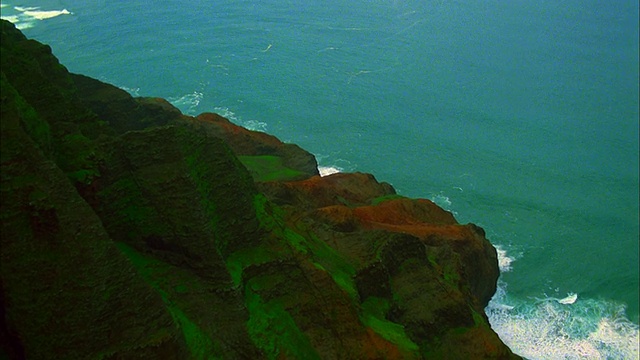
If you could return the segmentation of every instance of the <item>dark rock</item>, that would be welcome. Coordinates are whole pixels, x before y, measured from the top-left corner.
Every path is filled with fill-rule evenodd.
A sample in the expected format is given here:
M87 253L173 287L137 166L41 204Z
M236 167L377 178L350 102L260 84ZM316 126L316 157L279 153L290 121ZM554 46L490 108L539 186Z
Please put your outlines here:
M180 120L183 116L179 110L165 100L158 98L134 98L127 92L114 86L83 75L70 74L71 79L78 90L78 97L84 105L97 115L103 121L108 122L109 126L117 132L122 133L132 130L141 130L153 126L162 126L174 123Z
M43 152L23 129L25 117L12 98L11 86L3 76L2 83L0 201L2 208L0 223L0 271L2 318L2 333L6 336L10 355L32 359L63 358L82 358L104 356L118 356L127 357L133 354L148 357L182 357L188 355L185 341L158 293L136 274L135 268L116 248L103 227L101 220L77 192L61 169L44 156Z

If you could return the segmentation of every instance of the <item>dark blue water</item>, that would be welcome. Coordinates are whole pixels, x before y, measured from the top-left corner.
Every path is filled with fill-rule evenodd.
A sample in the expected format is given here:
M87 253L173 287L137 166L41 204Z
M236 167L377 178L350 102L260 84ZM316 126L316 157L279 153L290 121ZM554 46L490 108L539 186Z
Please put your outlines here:
M16 22L26 35L50 44L63 64L73 71L113 83L137 95L166 97L189 115L214 110L247 127L269 132L287 141L297 143L317 155L323 171L365 171L393 184L402 195L430 198L454 213L460 222L474 222L484 227L491 241L500 249L503 271L500 290L487 310L494 328L514 351L531 359L599 358L638 358L638 195L638 3L633 1L496 1L339 0L203 1L43 1L3 3L2 16Z

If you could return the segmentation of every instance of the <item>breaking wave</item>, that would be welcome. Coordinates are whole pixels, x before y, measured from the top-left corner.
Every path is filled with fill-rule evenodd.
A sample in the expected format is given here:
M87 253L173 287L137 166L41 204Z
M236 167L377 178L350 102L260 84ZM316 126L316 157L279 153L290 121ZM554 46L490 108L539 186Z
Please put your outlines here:
M201 101L204 96L202 92L194 91L194 92L181 96L175 97L171 97L167 99L170 103L180 109L184 114L189 115L196 115L197 110L196 110Z
M138 97L141 96L140 93L140 88L131 88L123 86L119 86L120 89L127 91L130 95L134 97Z
M318 170L320 174L320 176L327 176L332 174L339 173L343 171L344 170L340 168L335 166L318 166Z
M438 193L434 193L429 197L429 201L430 200L443 209L450 212L451 213L456 217L458 216L458 212L452 209L454 208L453 203L450 198L451 197L446 196L442 191ZM458 190L462 192L462 189Z
M356 171L357 168L356 165L349 161L342 158L342 154L339 152L335 152L330 154L323 154L317 153L313 155L317 158L318 166L318 170L321 176L326 176L337 173L345 172L349 172Z
M4 3L0 5L3 9L2 19L6 20L14 24L20 30L31 28L36 25L36 21L49 19L63 15L72 15L73 13L66 9L58 10L41 10L40 7L24 7L16 6L11 9L4 10L5 8L9 8L9 4Z
M575 293L570 293L565 297L548 297L523 300L512 297L507 293L507 284L503 281L499 281L496 293L486 309L492 328L497 332L502 340L516 353L528 359L543 359L547 360L562 359L637 359L639 355L639 328L626 317L624 305L605 300L597 300L580 297ZM499 264L501 272L511 271L511 263L516 260L509 256L504 249L497 247Z
M244 127L249 130L255 131L266 132L267 130L267 123L259 121L253 120L244 120L239 116L228 108L226 107L215 107L214 112L236 124Z
M507 251L498 245L499 246L495 246L497 251L499 268L501 273L507 272L512 270L511 265L515 260L516 259L507 255Z

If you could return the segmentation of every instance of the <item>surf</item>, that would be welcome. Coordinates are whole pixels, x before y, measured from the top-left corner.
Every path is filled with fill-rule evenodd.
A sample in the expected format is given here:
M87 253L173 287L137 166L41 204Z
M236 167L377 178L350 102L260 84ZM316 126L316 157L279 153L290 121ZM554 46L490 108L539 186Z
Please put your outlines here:
M18 29L22 30L29 29L35 26L38 20L39 21L51 19L63 15L72 15L73 13L66 9L58 10L40 10L39 6L31 7L27 7L15 6L11 9L9 4L3 3L1 4L3 11L1 18L14 24Z
M506 282L499 280L497 292L485 310L492 327L504 342L517 354L531 360L543 359L547 360L564 359L631 359L639 357L639 327L627 318L625 305L608 300L580 297L575 293L569 293L564 297L534 297L521 299L508 293ZM498 247L498 261L502 273L512 271L512 263L517 260L510 256L505 249Z

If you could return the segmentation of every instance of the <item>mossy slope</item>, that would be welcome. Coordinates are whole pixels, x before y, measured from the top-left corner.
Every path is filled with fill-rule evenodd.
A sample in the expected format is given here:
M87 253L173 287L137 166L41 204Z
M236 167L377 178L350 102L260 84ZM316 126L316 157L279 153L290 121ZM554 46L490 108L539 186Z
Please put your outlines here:
M185 342L158 294L136 275L135 269L118 251L102 226L101 220L75 189L67 176L52 159L51 139L46 120L24 99L4 74L8 42L3 28L1 91L2 95L0 152L1 156L0 199L2 210L0 217L0 308L0 335L3 355L13 358L103 358L140 356L150 358L157 356L182 357L188 354ZM33 132L34 124L44 130ZM134 316L136 327L131 320Z

